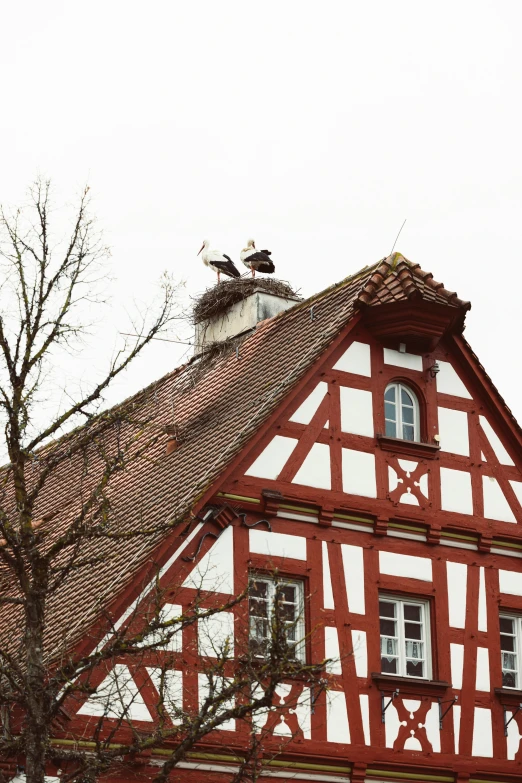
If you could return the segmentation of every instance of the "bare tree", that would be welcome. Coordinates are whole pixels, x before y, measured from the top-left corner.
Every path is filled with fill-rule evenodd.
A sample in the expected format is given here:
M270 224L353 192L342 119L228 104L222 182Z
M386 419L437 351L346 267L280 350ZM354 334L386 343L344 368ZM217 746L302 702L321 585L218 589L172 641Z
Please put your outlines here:
M106 249L90 212L88 188L81 194L69 234L62 242L53 233L50 183L39 179L31 189L29 205L12 213L0 210L0 414L4 420L7 463L0 476L0 628L0 705L3 734L0 740L0 760L24 758L29 783L42 783L50 766L63 771L64 780L90 780L160 745L169 750L156 778L162 782L202 739L231 721L245 721L245 759L233 779L256 779L264 727L254 717L263 716L269 724L276 692L297 677L311 690L325 687L322 664L307 665L296 659L277 611L271 621L271 642L262 658L253 653L246 638L233 649L229 638L217 643L189 708L181 702L173 664L180 631L202 624L221 611L245 611L246 591L221 604L200 589L189 609L165 614L165 597L160 579L142 592L123 623L106 614L90 647L71 645L66 632L61 639L50 631L60 597L81 570L98 567L104 556L103 541L126 543L138 537L154 541L188 520L173 519L158 527L143 519L138 529L127 526L114 514L110 494L118 491L122 477L139 461L148 459L164 429L145 406L121 406L99 413L104 394L112 381L141 353L145 346L177 318L177 285L166 276L161 283L161 299L131 329L138 337L115 354L106 373L83 393L65 395L56 414L41 416L42 403L49 400L52 373L59 349L73 350L86 335L86 310L100 300ZM128 672L137 665L146 671L157 697L151 731L136 728L136 711L142 692ZM88 747L60 742L65 724L81 707L88 718ZM67 432L81 420L83 425Z

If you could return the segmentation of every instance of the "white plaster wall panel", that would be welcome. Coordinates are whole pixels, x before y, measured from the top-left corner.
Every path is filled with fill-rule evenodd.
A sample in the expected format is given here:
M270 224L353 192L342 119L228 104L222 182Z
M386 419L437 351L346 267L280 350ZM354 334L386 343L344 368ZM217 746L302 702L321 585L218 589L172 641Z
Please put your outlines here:
M329 690L326 692L327 702L327 741L339 743L350 743L350 735L348 718L345 695L344 691L337 691Z
M373 453L369 453L343 448L342 451L342 463L343 491L347 494L352 494L367 497L376 498L375 456Z
M389 466L388 467L389 492L393 492L397 488L398 484L398 477L397 473L393 467Z
M479 691L489 692L490 690L489 653L488 649L484 647L478 647L477 651L476 678L476 690Z
M325 609L335 609L332 585L327 542L323 540L322 545L322 556L323 578L323 604Z
M522 573L513 571L500 569L499 572L499 586L500 592L513 595L522 596Z
M473 514L473 509L471 479L469 471L463 471L440 467L441 493L441 506L443 510L466 514Z
M478 611L478 630L481 631L487 632L487 604L486 600L485 577L484 567L480 567L479 572L479 588Z
M484 516L487 518L512 523L516 523L516 519L508 503L502 490L497 481L494 477L482 475L484 505Z
M363 436L373 437L374 433L373 418L372 391L363 390L344 386L340 386L340 392L341 414L341 428L343 432L355 434Z
M425 727L427 739L431 743L433 751L439 753L441 749L440 739L439 716L439 706L438 702L433 702L427 713L425 721Z
M422 746L418 738L414 736L409 736L404 743L404 749L407 750L422 752Z
M290 694L292 689L292 685L288 683L281 683L275 687L275 696L279 698L279 704L284 705ZM285 718L282 714L281 718L281 722L277 724L273 731L274 735L291 736L292 732L289 726L286 723ZM277 704L277 700L275 699L275 703Z
M306 538L301 536L296 536L288 534L275 533L263 530L249 530L249 547L250 551L257 554L302 560L306 560Z
M361 694L359 697L362 721L365 744L367 746L371 745L370 727L369 710L369 696L366 694Z
M369 344L354 341L335 364L333 369L360 375L371 377L371 353Z
M314 443L297 473L292 481L292 483L323 489L331 489L330 447L326 444Z
M356 672L356 676L366 678L367 676L368 663L367 648L367 640L365 631L353 630L351 632L353 653Z
M447 561L446 565L447 573L448 606L449 610L449 623L451 627L461 628L465 628L466 610L467 582L467 565L465 564Z
M324 630L325 634L325 657L330 660L326 667L326 672L333 674L342 674L342 667L340 659L340 654L337 627L325 626Z
M397 737L401 724L395 706L391 702L385 713L385 746L388 748L392 748Z
M310 688L303 687L301 693L298 698L295 709L297 720L303 734L304 739L311 739L311 717L312 711L311 706L311 697Z
M406 473L408 478L410 477L410 474L414 472L418 465L418 462L401 458L398 458L398 462L401 467Z
M307 425L309 424L317 411L328 390L328 383L321 381L302 403L290 418L290 421Z
M461 713L461 709L460 705L454 704L452 708L454 733L455 752L458 756L459 750L460 724Z
M451 363L442 360L438 360L439 368L439 372L436 377L437 392L468 399L472 398L466 387L453 367Z
M401 503L418 506L420 505L418 499L411 492L411 488L408 487L406 491L400 496L399 501Z
M221 534L217 540L185 579L182 586L200 590L225 593L234 593L234 587L233 527L229 526Z
M466 412L442 407L438 407L438 424L441 450L447 452L467 456L469 456L469 442L468 417Z
M509 480L509 482L514 492L519 503L522 505L522 482L519 481Z
M472 743L472 756L493 758L492 733L491 710L486 708L475 707L474 714L473 740Z
M514 712L506 710L505 719L508 724L507 729L507 756L508 760L514 760L519 748L520 741L522 738L516 720L511 720Z
M234 616L232 612L219 612L206 618L198 620L198 643L200 655L212 657L233 656L234 650Z
M405 352L403 353L392 349L384 348L384 363L390 365L396 366L413 370L422 371L422 356L412 354Z
M504 465L513 466L514 463L508 453L497 434L493 429L486 417L480 415L479 418L480 424L499 462Z
M429 497L428 473L425 473L420 477L419 482L419 487L423 495L427 498Z
M207 675L203 673L198 673L198 688L199 704L201 708L209 693L209 681ZM230 719L215 727L219 730L235 731L236 724L235 719ZM217 716L228 710L234 708L234 700L229 700L223 702L217 712ZM215 693L219 695L228 684L227 680L221 680L221 688L219 685L219 679L215 677L214 678Z
M182 719L183 701L183 675L182 671L174 670L167 670L163 671L159 668L147 667L147 671L156 690L158 695L162 697L165 708L171 719L174 724L180 723Z
M311 739L311 701L309 688L303 688L291 712L295 712L298 724L303 733L304 739ZM284 706L293 689L291 684L281 683L276 687L275 692L276 697L273 703L277 705L279 699L279 705ZM292 735L292 729L286 722L284 714L281 714L281 721L277 723L273 731L273 735L285 736L290 738ZM264 721L258 720L255 722L257 732L265 724L269 713L264 711ZM259 689L257 696L261 696L261 689Z
M284 436L276 435L265 448L244 474L244 475L273 480L276 480L284 467L298 442L297 439Z
M450 643L451 676L451 684L454 689L458 690L462 689L464 651L464 645L457 643Z
M393 552L379 551L379 566L381 574L410 578L426 581L432 581L432 564L431 559L422 557L400 554Z
M122 664L116 664L95 691L78 711L78 714L127 720L152 722L152 717L134 680L127 666Z
M350 612L361 614L365 614L364 577L364 571L363 548L358 546L343 544L341 546L344 573L347 596L348 608Z
M253 727L255 732L259 733L266 724L271 708L262 708L252 714L251 718ZM252 694L252 698L261 698L265 690L258 684L254 683L251 690Z
M171 652L182 652L182 631L180 627L177 631L175 624L164 630L156 630L144 637L143 641L136 646L141 647L148 646L152 644L160 644L157 648ZM181 616L183 611L181 605L175 604L167 603L160 609L159 616L160 623L167 623L172 622Z

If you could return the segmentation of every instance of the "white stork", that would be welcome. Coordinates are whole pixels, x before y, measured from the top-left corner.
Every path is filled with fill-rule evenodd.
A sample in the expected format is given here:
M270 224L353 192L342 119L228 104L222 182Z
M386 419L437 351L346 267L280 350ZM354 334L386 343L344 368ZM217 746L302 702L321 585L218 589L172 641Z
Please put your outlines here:
M220 275L223 274L227 276L239 278L241 276L239 271L228 255L223 254L216 250L209 249L209 241L205 239L197 255L202 254L203 263L208 267L214 270L217 274L217 281L220 282Z
M256 271L270 274L275 272L275 267L271 259L270 260L271 251L267 250L256 250L254 239L248 239L246 247L241 251L240 255L241 261L252 271L252 277L255 277L255 273Z

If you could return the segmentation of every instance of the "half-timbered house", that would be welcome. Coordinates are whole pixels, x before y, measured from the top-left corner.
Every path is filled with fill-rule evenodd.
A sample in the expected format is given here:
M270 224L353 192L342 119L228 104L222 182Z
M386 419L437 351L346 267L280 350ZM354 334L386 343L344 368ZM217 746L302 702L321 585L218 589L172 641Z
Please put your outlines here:
M279 314L256 323L229 318L226 328L232 347L207 365L198 356L145 391L146 404L154 407L168 434L158 442L155 459L124 485L118 513L153 522L175 510L187 523L162 540L120 542L107 565L78 572L49 629L58 638L65 624L72 640L92 645L101 606L110 604L113 617L124 618L143 596L143 578L154 558L162 585L178 584L175 612L199 589L214 590L225 600L246 591L250 602L249 627L239 605L214 616L210 632L194 651L194 639L181 632L175 640L171 675L180 705L195 691L213 640L227 638L231 646L242 632L261 656L269 641L269 620L278 602L285 605L289 639L300 661L326 661L327 686L315 699L298 680L279 692L281 715L266 741L274 749L285 735L292 737L279 755L268 755L262 776L287 781L438 781L519 781L522 767L522 431L462 333L470 305L397 253L305 301L282 300ZM232 721L202 743L197 754L175 773L191 781L229 781L241 755L243 736ZM153 668L139 670L128 664L126 689L134 695L133 721L145 733L154 722L158 682ZM62 738L78 737L99 711L95 692L68 714ZM143 764L139 775L153 775L154 767ZM294 708L284 711L291 690ZM98 690L108 687L104 671Z

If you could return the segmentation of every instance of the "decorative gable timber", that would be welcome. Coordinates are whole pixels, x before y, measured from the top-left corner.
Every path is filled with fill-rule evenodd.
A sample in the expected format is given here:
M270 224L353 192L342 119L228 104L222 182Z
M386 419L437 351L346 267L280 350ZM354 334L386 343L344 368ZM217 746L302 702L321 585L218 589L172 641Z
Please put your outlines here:
M345 340L316 367L315 374L306 381L278 416L253 452L253 457L243 459L233 478L225 483L230 492L256 497L263 488L278 492L289 502L297 504L299 500L318 506L389 518L404 515L429 525L439 517L449 525L459 525L479 530L486 525L477 519L491 520L496 533L510 534L505 526L522 525L522 476L520 458L516 462L506 448L504 435L485 413L491 391L464 379L458 349L449 338L431 354L385 348L360 324L346 331ZM423 423L420 444L380 437L384 430L383 398L386 384L397 378L410 385L421 401ZM437 361L439 369L438 376L430 370Z

